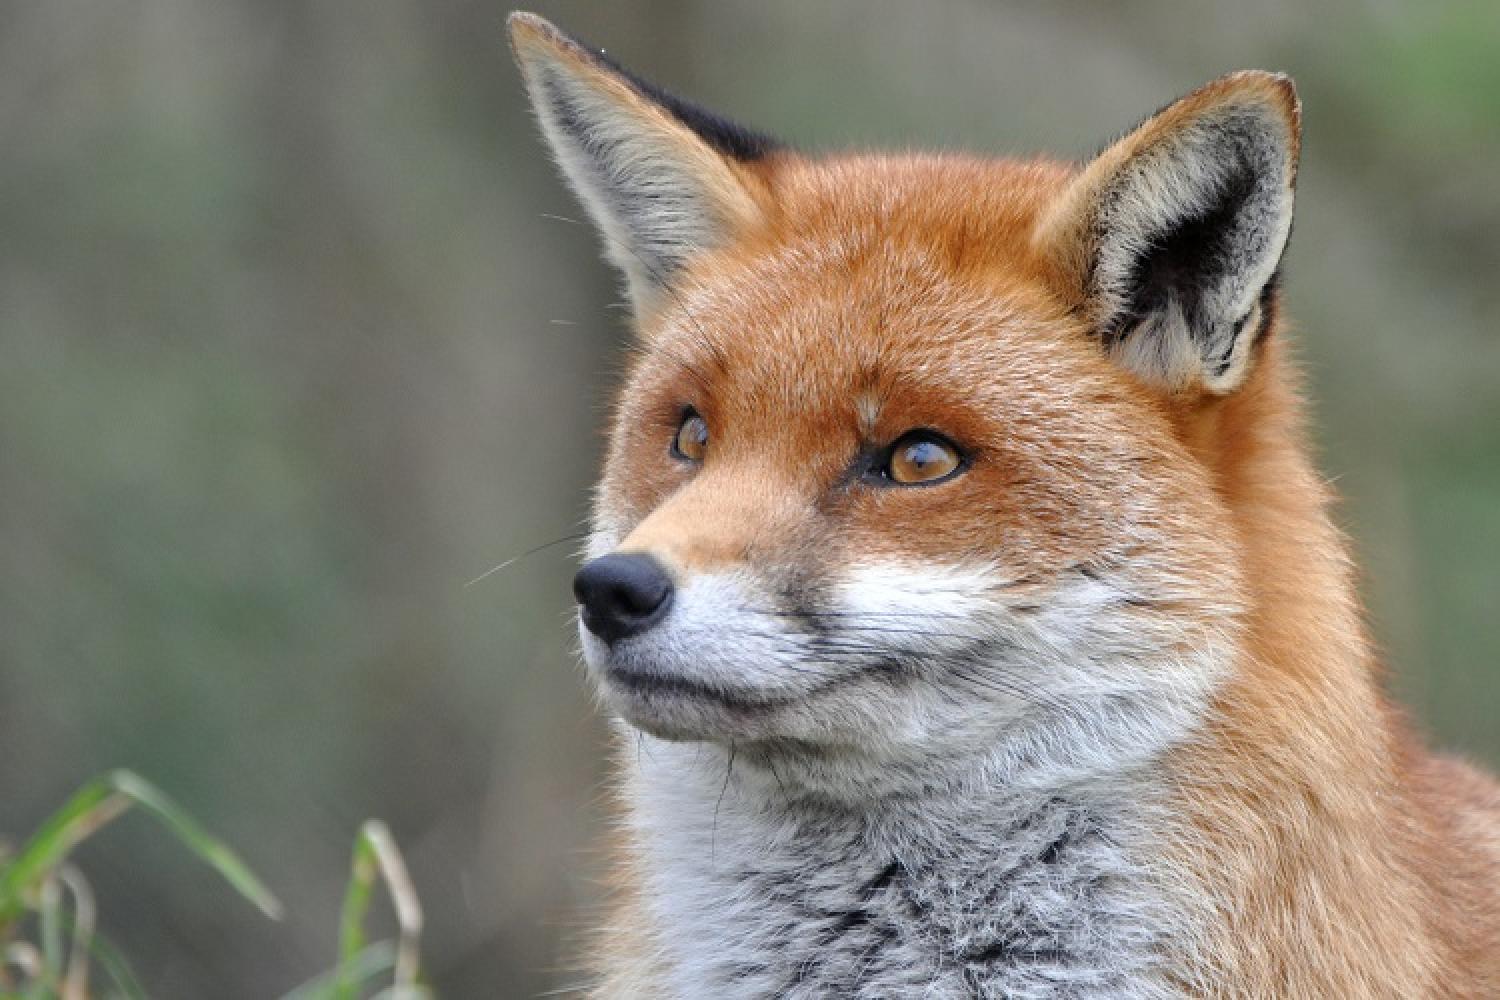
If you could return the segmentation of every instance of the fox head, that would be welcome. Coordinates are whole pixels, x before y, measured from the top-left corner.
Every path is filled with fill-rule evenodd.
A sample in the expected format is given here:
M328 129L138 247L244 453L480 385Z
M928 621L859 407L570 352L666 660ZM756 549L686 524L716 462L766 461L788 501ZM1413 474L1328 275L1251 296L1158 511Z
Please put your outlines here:
M785 758L807 782L858 772L872 781L930 780L934 764L988 755L1019 776L1038 759L1085 774L1155 752L1190 730L1230 668L1246 605L1237 528L1217 475L1228 438L1260 433L1245 404L1272 375L1278 268L1290 228L1299 140L1299 103L1287 78L1253 71L1226 76L1163 109L1086 164L913 155L807 157L663 93L530 14L511 17L511 40L544 134L626 281L638 342L614 416L588 560L575 581L585 659L610 710L664 739L712 741Z

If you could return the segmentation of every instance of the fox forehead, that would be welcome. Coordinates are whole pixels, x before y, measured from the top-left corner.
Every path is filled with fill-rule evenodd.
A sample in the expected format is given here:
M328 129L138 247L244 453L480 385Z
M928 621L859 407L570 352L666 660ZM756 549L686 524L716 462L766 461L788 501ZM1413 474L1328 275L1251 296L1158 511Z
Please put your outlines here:
M817 163L794 160L760 166L776 187L775 212L763 223L696 259L657 311L641 319L642 345L623 401L676 391L681 405L712 406L723 423L740 426L792 415L835 417L846 430L875 433L882 417L894 421L945 416L964 421L985 413L1047 416L1082 399L1149 402L1102 354L1048 279L1048 261L1031 246L1036 217L1071 171L1062 165L931 157L865 157ZM639 417L625 406L621 418Z

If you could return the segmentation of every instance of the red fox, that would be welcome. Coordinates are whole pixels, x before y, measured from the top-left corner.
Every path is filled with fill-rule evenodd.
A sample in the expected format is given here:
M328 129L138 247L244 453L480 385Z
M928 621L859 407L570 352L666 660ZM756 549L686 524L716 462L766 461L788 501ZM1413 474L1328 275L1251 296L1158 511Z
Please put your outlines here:
M658 90L532 14L512 15L510 37L543 133L624 276L638 341L614 415L587 560L575 579L584 657L604 707L619 720L620 884L593 957L597 997L1500 997L1500 786L1463 763L1424 751L1383 691L1326 489L1306 451L1297 383L1279 316L1278 273L1291 225L1300 140L1299 101L1288 77L1258 71L1226 75L1157 112L1087 164L935 155L806 156Z

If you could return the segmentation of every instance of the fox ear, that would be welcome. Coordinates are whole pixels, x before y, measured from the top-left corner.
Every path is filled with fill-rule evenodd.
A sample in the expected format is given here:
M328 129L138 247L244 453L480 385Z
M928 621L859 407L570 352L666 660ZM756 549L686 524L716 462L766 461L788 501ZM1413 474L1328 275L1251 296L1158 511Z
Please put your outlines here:
M772 152L775 144L656 89L535 15L517 12L508 18L510 40L534 109L558 163L601 232L607 257L623 271L636 314L651 310L680 269L694 254L718 245L759 218L756 184L748 165Z
M1102 153L1080 173L1040 224L1039 241L1060 267L1067 292L1117 361L1149 382L1173 391L1230 392L1241 384L1249 370L1254 346L1271 323L1279 264L1290 231L1300 136L1300 107L1290 79L1265 72L1243 72L1221 78L1160 111Z

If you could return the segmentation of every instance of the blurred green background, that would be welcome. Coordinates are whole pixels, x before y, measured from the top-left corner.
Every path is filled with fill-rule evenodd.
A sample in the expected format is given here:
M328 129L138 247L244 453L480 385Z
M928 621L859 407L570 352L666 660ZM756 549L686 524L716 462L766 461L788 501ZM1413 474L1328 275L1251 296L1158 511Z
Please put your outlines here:
M510 555L577 530L601 443L598 429L626 321L590 231L546 216L581 217L535 135L503 38L503 5L455 0L34 1L0 3L0 831L21 835L89 774L120 764L150 775L239 848L289 905L289 919L270 925L146 824L127 821L82 853L111 931L156 996L271 997L330 963L349 846L361 818L384 816L403 845L430 917L424 956L445 995L527 997L571 982L565 944L596 897L604 737L571 652L570 545L556 545L467 588L465 583ZM1255 65L1294 73L1304 98L1306 139L1287 289L1326 471L1338 481L1374 624L1400 692L1439 743L1500 766L1500 22L1499 3L1120 3L621 2L538 3L538 9L661 83L811 149L896 145L1084 155L1155 107L1225 70Z

